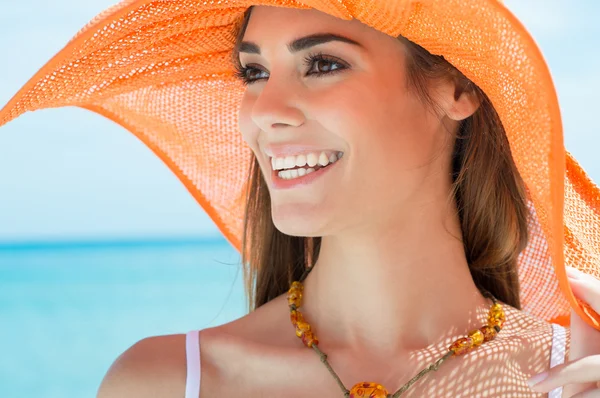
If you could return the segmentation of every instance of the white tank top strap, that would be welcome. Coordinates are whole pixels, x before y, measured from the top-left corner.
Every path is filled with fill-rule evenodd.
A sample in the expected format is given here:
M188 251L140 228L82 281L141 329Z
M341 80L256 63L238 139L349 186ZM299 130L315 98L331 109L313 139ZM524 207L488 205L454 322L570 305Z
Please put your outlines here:
M567 337L566 328L560 325L552 323L553 333L552 340L551 353L551 357L550 366L551 368L564 363L566 359L566 341ZM562 387L557 387L549 392L548 398L562 398Z
M186 381L185 398L199 398L200 390L201 362L200 357L200 353L199 330L188 331L186 335L186 352L187 372Z

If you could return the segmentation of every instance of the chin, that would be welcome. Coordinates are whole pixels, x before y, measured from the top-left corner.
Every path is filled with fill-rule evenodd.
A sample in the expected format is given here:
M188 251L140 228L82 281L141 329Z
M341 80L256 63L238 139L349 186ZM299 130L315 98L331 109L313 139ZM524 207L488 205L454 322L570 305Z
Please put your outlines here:
M297 212L294 213L290 212L278 212L274 211L272 215L273 222L276 228L282 233L290 236L305 237L316 237L323 236L324 232L323 226L325 220L319 218L314 216L313 217L309 216L305 213Z

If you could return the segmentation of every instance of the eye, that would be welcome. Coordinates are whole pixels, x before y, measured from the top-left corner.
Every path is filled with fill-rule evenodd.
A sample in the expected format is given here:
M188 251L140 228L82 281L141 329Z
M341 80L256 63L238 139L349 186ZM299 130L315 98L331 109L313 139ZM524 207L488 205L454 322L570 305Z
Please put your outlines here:
M325 74L331 74L337 72L346 68L346 66L338 60L332 57L327 56L321 53L315 54L310 54L305 57L304 62L309 68L309 72L315 70L317 71L309 74L316 75L317 77ZM322 70L319 66L324 67Z
M245 85L250 84L259 79L261 77L255 76L265 72L257 68L249 66L243 66L240 64L236 64L235 69L236 69L235 76L242 81Z
M324 75L330 75L349 68L344 62L335 58L324 55L321 52L316 54L309 54L304 59L304 63L308 68L307 76L320 77ZM267 74L267 72L253 66L248 65L243 66L239 63L235 65L235 76L239 79L246 85L253 83L268 76L260 76L262 73Z

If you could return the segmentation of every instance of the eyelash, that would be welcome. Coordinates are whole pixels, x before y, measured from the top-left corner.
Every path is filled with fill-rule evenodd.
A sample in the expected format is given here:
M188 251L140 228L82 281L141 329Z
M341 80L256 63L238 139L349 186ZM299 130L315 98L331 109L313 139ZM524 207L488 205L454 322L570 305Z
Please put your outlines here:
M347 66L338 60L320 53L311 53L306 56L303 61L306 66L309 67L309 71L312 70L316 62L321 61L331 64L336 64L343 67L326 72L316 72L308 74L317 77L321 77L324 75L330 75L347 69ZM261 70L253 67L243 66L238 63L235 66L235 76L242 81L243 85L249 85L261 79L262 78L255 78L253 79L248 77L248 72L255 70L265 72Z

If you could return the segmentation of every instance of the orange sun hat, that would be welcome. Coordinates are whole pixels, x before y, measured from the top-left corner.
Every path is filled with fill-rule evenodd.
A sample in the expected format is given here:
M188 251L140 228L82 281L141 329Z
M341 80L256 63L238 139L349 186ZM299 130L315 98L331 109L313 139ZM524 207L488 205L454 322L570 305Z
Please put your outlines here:
M571 155L565 151L560 110L552 78L541 52L526 29L499 0L126 0L98 15L28 81L0 112L0 126L28 111L65 106L77 106L100 114L120 124L141 140L171 169L235 248L241 250L245 195L251 151L244 143L238 130L237 112L245 87L235 76L231 56L235 40L234 28L250 5L266 5L315 9L345 20L356 19L388 35L405 37L437 55L441 55L481 88L491 100L505 128L516 165L527 186L529 205L534 215L530 222L530 242L519 258L518 269L523 310L550 322L569 325L571 308L591 325L600 331L600 316L573 295L565 273L565 265L573 266L600 279L600 192Z

